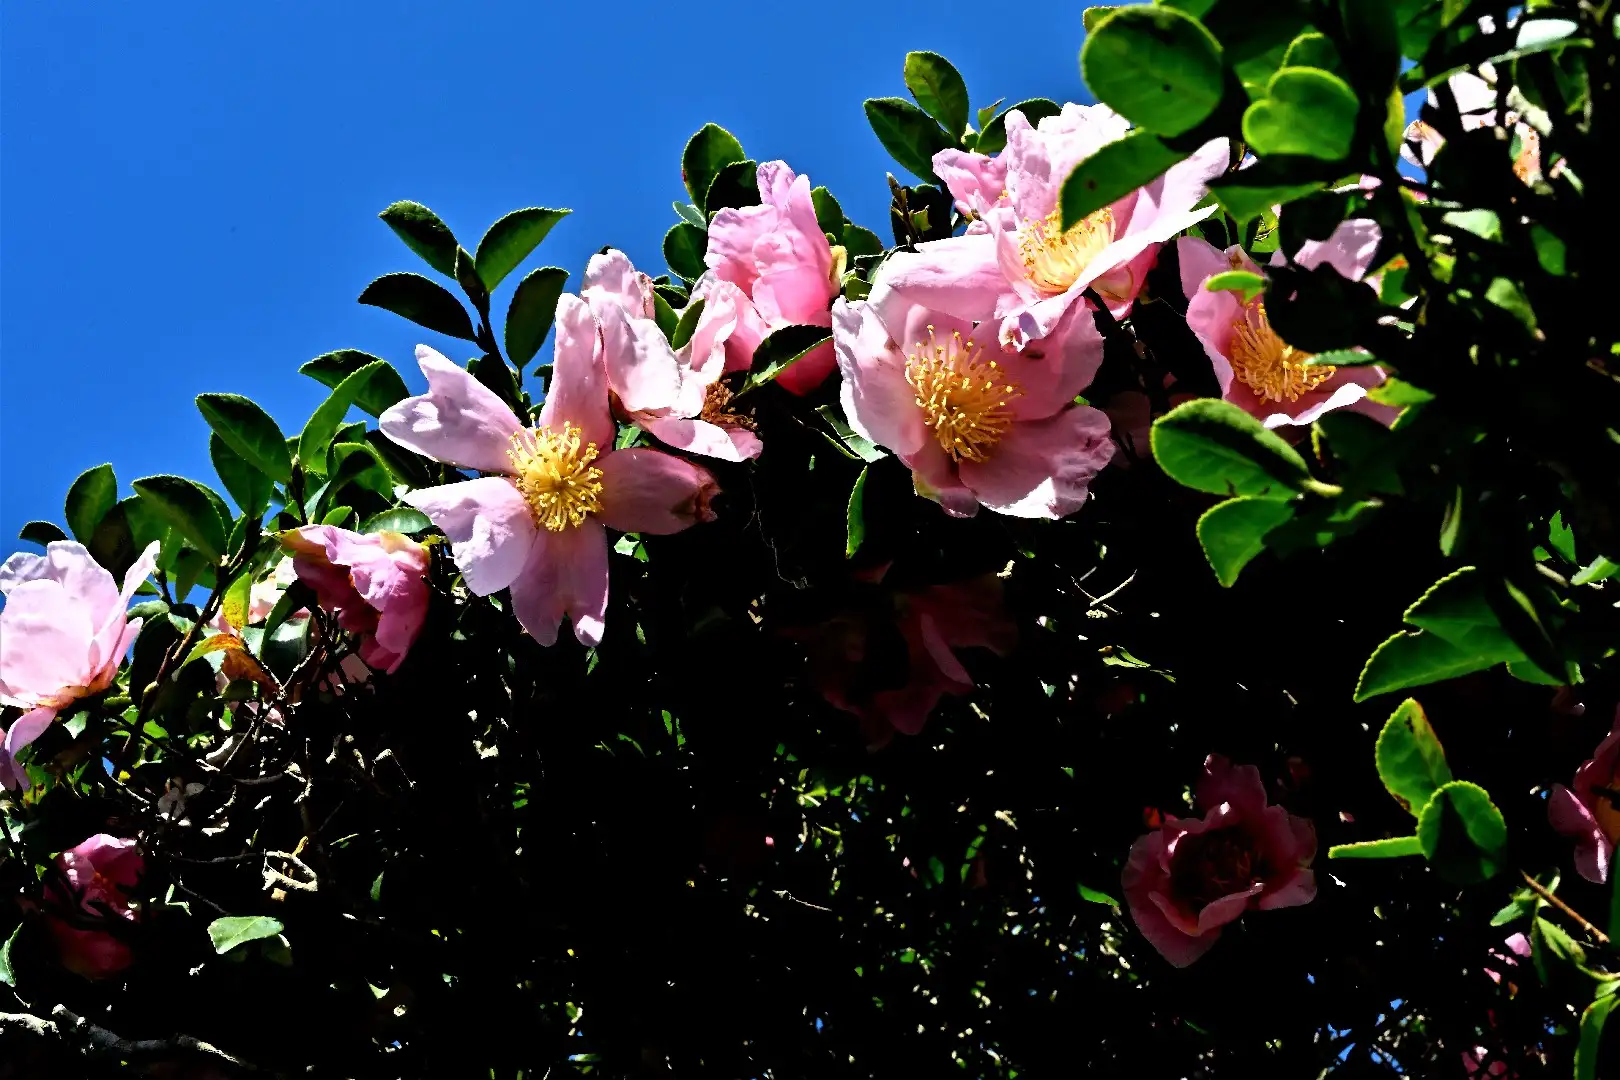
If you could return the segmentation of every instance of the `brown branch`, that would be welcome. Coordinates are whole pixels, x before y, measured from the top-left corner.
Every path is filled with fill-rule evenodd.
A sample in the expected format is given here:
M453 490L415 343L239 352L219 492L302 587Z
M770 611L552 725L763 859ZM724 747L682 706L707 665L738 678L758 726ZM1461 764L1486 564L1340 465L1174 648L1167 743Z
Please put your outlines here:
M155 1059L175 1054L186 1054L205 1058L217 1063L227 1064L240 1071L257 1074L265 1072L251 1063L238 1058L204 1041L185 1034L176 1034L165 1039L127 1039L72 1012L61 1004L51 1009L50 1020L28 1013L0 1012L0 1029L15 1028L47 1040L65 1044L76 1049L85 1057L121 1060Z
M1600 943L1606 946L1610 944L1610 937L1547 889L1527 873L1521 870L1521 877L1540 898L1554 906L1575 921Z

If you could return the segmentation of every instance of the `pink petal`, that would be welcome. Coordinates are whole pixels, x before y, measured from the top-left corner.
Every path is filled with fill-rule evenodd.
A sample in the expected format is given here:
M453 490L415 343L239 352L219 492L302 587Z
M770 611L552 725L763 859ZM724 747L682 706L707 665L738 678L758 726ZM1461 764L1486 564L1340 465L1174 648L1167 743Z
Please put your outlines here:
M452 542L452 555L471 592L484 597L510 586L527 561L538 531L531 508L513 483L505 477L486 477L457 483L413 491L404 496L404 501L424 513Z
M961 481L985 507L1010 516L1058 519L1082 508L1088 497L1090 480L1106 465L1115 452L1107 416L1099 410L1086 406L1073 406L1045 420L1014 424L985 462L962 461L957 465Z
M777 225L780 214L772 205L759 205L742 208L724 208L717 212L709 224L705 264L722 280L731 282L750 294L759 272L753 257L756 243Z
M1377 222L1364 218L1352 218L1339 224L1327 240L1304 242L1294 259L1302 268L1311 269L1326 263L1346 279L1360 281L1370 269L1381 240L1381 232Z
M785 325L827 325L829 306L840 291L824 272L811 265L790 265L782 268L763 272L755 284L753 296L756 307L767 325L774 327Z
M1045 338L1030 342L1020 354L1002 357L1000 362L1022 390L1022 395L1011 400L1011 412L1020 421L1040 420L1051 416L1070 404L1091 382L1103 360L1104 341L1087 304L1074 304L1064 319Z
M992 158L985 155L952 149L937 152L933 158L934 173L944 182L954 199L958 210L963 212L974 211L996 205L1007 190L1006 162L1000 158Z
M833 261L829 243L816 218L808 177L795 175L782 161L764 163L758 169L758 180L762 199L777 206L778 216L775 228L755 240L753 257L762 278L789 271L804 271L810 279L829 282ZM758 283L752 291L756 301L760 300L760 289Z
M714 520L709 503L719 489L709 472L681 458L649 448L635 447L611 452L596 461L602 472L601 521L619 531L658 534L677 533L700 521Z
M1263 884L1257 882L1244 890L1223 896L1204 905L1198 912L1197 922L1201 935L1206 935L1215 930L1240 918L1249 907L1251 899L1259 895L1264 888Z
M540 414L540 425L559 432L565 424L572 424L581 430L584 441L605 448L612 446L616 431L608 409L608 381L596 322L588 305L577 297L565 294L559 300L555 325L555 358L551 378Z
M701 388L694 408L682 401L682 370L662 331L650 319L629 319L616 305L606 304L595 309L600 324L607 384L630 413L653 413L674 409L684 414L701 407Z
M588 517L581 525L555 532L539 531L526 562L511 586L512 607L521 625L540 645L554 645L563 616L572 618L576 639L591 648L602 640L609 585L608 546L601 522Z
M704 420L673 417L639 420L639 425L672 448L729 461L741 461L757 458L762 449L762 442L754 432L739 428L724 428Z
M37 579L14 585L0 614L0 685L15 703L31 706L58 698L65 691L87 685L95 673L90 663L93 630L90 607L72 598L57 580Z
M916 392L905 379L905 358L899 352L871 302L839 300L832 311L837 364L842 376L841 401L848 423L862 436L903 456L914 454L928 437L922 413L916 403ZM873 296L885 291L881 285Z
M929 658L937 668L943 678L962 687L964 691L975 686L974 680L953 652L933 618L927 612L919 612L916 617L918 637Z
M701 296L694 292L693 303L701 299L704 304L691 338L679 353L681 363L691 377L707 385L717 381L727 368L727 345L738 329L743 310L751 307L751 302L736 286L728 282L713 280L703 289Z
M49 706L40 706L20 716L5 733L4 744L4 752L13 758L17 752L28 746L47 730L55 718L58 710Z
M836 355L832 341L828 340L811 349L780 373L775 380L778 385L789 392L799 396L808 394L820 386L837 367Z
M608 304L616 307L629 317L649 319L654 315L653 289L648 276L636 270L627 255L615 248L591 257L584 275L584 286L581 291L582 297L596 309Z
M1314 900L1317 890L1314 872L1306 868L1293 873L1281 887L1261 895L1255 905L1259 910L1270 910L1302 905Z
M897 251L885 261L874 283L874 290L885 285L911 303L972 322L986 321L993 316L999 298L1011 291L996 253L996 238L987 232L927 242L918 245L915 253Z
M1194 788L1195 803L1201 812L1209 813L1224 803L1232 805L1243 818L1258 820L1266 813L1268 797L1257 766L1249 765L1234 766L1223 756L1211 753L1204 762L1203 773Z
M1132 847L1121 879L1127 908L1141 933L1166 960L1176 967L1186 967L1198 959L1212 947L1219 936L1219 930L1193 937L1178 928L1166 917L1158 900L1162 890L1168 888L1168 878L1163 868L1165 857L1165 843L1162 831L1154 831L1138 839Z
M914 454L900 456L912 471L915 491L918 495L938 503L947 514L953 517L970 517L976 515L980 507L979 499L964 485L956 467L936 440L929 436Z
M502 400L465 370L429 347L418 345L416 354L419 366L430 386L427 394L405 399L386 409L379 418L379 429L396 443L432 459L460 467L489 472L509 471L510 437L523 426Z
M1124 137L1130 125L1104 105L1086 106L1070 103L1064 105L1060 115L1043 119L1033 128L1021 112L1013 109L1006 117L1007 146L1001 157L1007 162L1007 184L1020 217L1026 220L1041 220L1057 208L1062 185L1077 164L1095 153L1104 145Z
M1548 804L1549 822L1554 830L1576 841L1574 860L1577 871L1587 880L1600 884L1608 882L1613 846L1589 809L1568 789L1561 785L1555 785L1549 795Z
M1208 142L1190 156L1173 166L1163 175L1141 188L1127 220L1120 231L1127 235L1145 231L1160 232L1155 227L1161 218L1184 216L1208 194L1208 183L1226 170L1231 159L1227 139L1219 138ZM1169 237L1160 234L1161 240Z
M1184 297L1190 301L1202 291L1204 282L1214 275L1232 269L1228 254L1200 237L1192 235L1178 237L1176 245L1181 285Z

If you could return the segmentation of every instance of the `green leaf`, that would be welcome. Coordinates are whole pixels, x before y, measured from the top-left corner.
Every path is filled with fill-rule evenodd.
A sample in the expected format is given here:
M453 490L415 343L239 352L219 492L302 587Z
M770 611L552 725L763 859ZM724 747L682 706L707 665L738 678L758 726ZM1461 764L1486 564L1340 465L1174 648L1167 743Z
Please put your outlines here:
M1289 202L1320 188L1322 184L1316 181L1293 184L1256 183L1255 169L1246 169L1214 179L1209 184L1210 190L1224 212L1232 217L1242 226L1255 218L1268 216L1273 206ZM1272 232L1272 246L1267 250L1274 250L1276 233Z
M335 388L347 377L368 364L389 362L363 351L351 349L341 349L320 355L302 365L298 372L309 376L329 388ZM375 418L392 405L408 396L408 389L398 372L390 363L386 371L378 370L372 375L354 405Z
M384 309L404 317L428 329L453 337L474 341L476 336L466 310L448 290L424 277L409 273L390 273L376 279L367 286L358 299L359 303ZM454 261L449 272L454 273Z
M672 227L666 234L663 243L663 252L668 266L674 273L687 280L694 280L701 276L706 268L704 260L708 238L705 232L688 223L682 222Z
M337 495L348 485L356 484L385 498L392 498L392 480L387 469L370 445L364 443L338 442L332 448L332 471L323 497L328 503L335 504Z
M1441 681L1494 666L1497 661L1457 648L1435 634L1424 632L1398 632L1377 647L1370 656L1359 677L1354 696L1357 703L1377 695Z
M1431 391L1396 378L1391 377L1368 392L1368 399L1381 404L1402 408L1426 403L1435 400L1435 396Z
M1447 212L1441 216L1442 223L1484 240L1492 242L1500 241L1502 235L1499 215L1495 211L1481 208Z
M1579 1039L1575 1054L1574 1080L1598 1080L1597 1068L1602 1046L1602 1032L1609 1015L1620 1002L1620 995L1612 994L1595 998L1582 1013L1579 1028Z
M326 512L318 523L322 525L341 526L354 512L353 507L346 505L340 505Z
M698 210L695 206L674 199L672 205L678 217L700 229L707 230L707 219L702 211Z
M1221 586L1231 587L1246 564L1265 549L1265 534L1291 518L1294 511L1291 503L1250 496L1232 499L1212 507L1197 521L1196 532L1205 554Z
M700 211L708 212L707 198L710 186L716 176L725 165L745 160L747 156L736 138L723 128L710 122L692 136L685 147L682 157L682 176L693 203Z
M1139 129L1130 132L1124 138L1108 143L1076 165L1063 184L1060 201L1063 225L1066 229L1151 181L1188 155L1184 152L1173 150L1151 132Z
M679 316L668 299L655 291L653 299L655 324L666 337L672 339L675 334L679 324Z
M39 520L26 522L17 536L20 540L45 546L52 542L67 540L67 534L59 527L53 523Z
M1260 422L1232 404L1211 398L1184 402L1152 425L1151 442L1154 458L1168 475L1186 486L1210 493L1231 496L1249 495L1288 500L1311 480L1303 458L1279 436L1265 429Z
M545 238L553 226L569 214L570 210L529 207L509 213L495 222L479 241L474 259L477 275L487 290L494 291L510 272L518 267Z
M202 486L183 477L162 474L135 480L132 486L141 499L191 543L207 562L216 563L224 556L228 528Z
M1121 7L1102 19L1087 35L1081 53L1081 70L1087 86L1099 99L1139 127L1168 137L1191 131L1213 113L1223 94L1221 45L1198 20L1173 8L1155 5Z
M845 226L845 220L840 204L826 187L816 187L811 191L812 201L819 228L835 237L841 236Z
M13 958L13 948L22 930L22 923L19 923L7 938L3 946L0 946L0 983L15 988L17 984Z
M1393 797L1406 809L1415 815L1426 805L1436 790L1453 779L1443 749L1420 704L1413 699L1406 699L1392 714L1379 735L1376 745L1375 760L1379 776Z
M1093 31L1097 24L1105 17L1118 9L1117 6L1099 6L1088 6L1082 13L1083 31L1088 34Z
M863 105L870 125L887 152L902 166L919 178L929 180L934 178L932 158L939 151L951 148L956 142L933 119L912 103L896 97L868 99Z
M1487 580L1474 567L1463 567L1442 578L1427 590L1403 615L1407 623L1432 633L1459 649L1491 662L1522 661L1525 655L1503 628L1487 594Z
M260 520L267 511L274 492L274 483L267 475L251 466L230 448L218 433L210 434L209 446L211 459L217 474L234 501L247 517Z
M557 267L543 267L532 271L523 278L514 291L506 317L504 336L507 358L521 370L538 352L553 324L556 308L568 277L567 271Z
M1281 66L1292 67L1308 67L1337 72L1340 66L1340 57L1331 40L1322 34L1314 31L1309 31L1299 35L1288 47Z
M244 944L277 936L285 930L283 924L276 919L266 916L220 917L209 924L208 932L217 955L222 955Z
M253 578L251 571L243 571L228 585L221 602L221 611L228 624L238 630L247 624L249 616Z
M1419 855L1423 853L1418 835L1410 835L1330 846L1328 853L1329 859L1384 859Z
M866 529L864 514L864 491L870 466L863 466L852 488L848 501L847 511L846 558L853 557L865 541Z
M1522 324L1528 332L1534 333L1537 328L1537 319L1529 300L1520 286L1508 277L1495 277L1485 291L1485 300L1502 309Z
M954 136L959 136L966 130L969 120L969 95L963 78L945 57L933 52L914 51L907 54L904 66L905 85L922 109L938 121Z
M428 208L418 203L406 200L393 203L378 215L416 254L436 270L448 277L454 277L454 267L457 242L451 230Z
M750 374L742 392L746 392L776 379L787 367L830 338L830 328L810 325L787 325L779 328L769 334L756 349Z
M1295 155L1337 162L1348 156L1353 142L1359 103L1348 83L1330 72L1310 67L1283 67L1272 78L1265 98L1252 103L1243 115L1242 130L1245 139L1260 156Z
M1077 885L1077 890L1082 899L1092 903L1106 905L1117 909L1122 906L1118 900L1106 893L1089 887L1082 883Z
M750 158L723 166L710 183L706 200L707 212L711 215L724 208L737 208L759 204L760 200L758 185L758 164Z
M1236 291L1241 294L1243 302L1247 303L1265 289L1266 281L1263 275L1244 270L1228 270L1213 275L1205 281L1204 287L1206 291Z
M1582 586L1603 581L1620 571L1620 565L1604 556L1598 556L1587 566L1571 578L1571 585Z
M254 402L240 395L224 393L197 394L196 405L211 428L239 457L277 483L288 483L291 479L291 457L287 449L286 437L272 418Z
M1037 126L1040 120L1061 113L1061 107L1050 99L1036 98L1026 100L1012 106L998 114L984 127L975 148L981 154L993 154L1005 148L1007 139L1005 127L1007 115L1018 110L1032 126Z
M454 277L466 297L473 305L475 311L482 313L487 311L489 303L489 291L477 273L473 255L458 246Z
M380 360L361 367L342 380L307 422L299 438L298 457L305 469L322 475L326 473L327 452L349 409L361 395L367 391L374 377L387 381L398 378L397 372L385 361Z
M118 501L116 476L111 464L104 464L92 468L79 475L70 487L65 500L65 519L77 540L87 544L103 518Z
M860 256L874 256L882 253L885 245L875 232L849 222L844 228L842 238L847 254L852 258Z
M419 511L408 507L397 507L376 514L365 520L361 531L368 533L387 531L403 533L420 533L431 528L431 521Z
M1505 867L1507 832L1504 819L1485 791L1476 784L1453 780L1441 786L1424 806L1418 820L1418 835L1424 855L1443 877L1460 884L1472 884L1492 878Z
M688 304L682 312L670 338L671 347L678 350L683 347L691 340L706 304L705 299L699 299Z

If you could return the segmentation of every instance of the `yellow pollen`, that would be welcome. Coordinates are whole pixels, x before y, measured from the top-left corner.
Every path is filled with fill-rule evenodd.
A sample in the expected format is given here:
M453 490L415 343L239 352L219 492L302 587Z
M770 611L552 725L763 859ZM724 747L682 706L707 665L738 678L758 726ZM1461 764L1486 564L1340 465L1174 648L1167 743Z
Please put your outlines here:
M1062 228L1060 211L1055 210L1042 220L1027 223L1022 231L1020 249L1027 276L1036 288L1050 295L1061 294L1074 284L1090 262L1108 245L1113 242L1115 225L1111 209L1104 208L1088 216L1065 232Z
M1251 388L1262 400L1292 402L1332 378L1337 369L1330 365L1307 365L1313 355L1285 343L1270 326L1263 303L1249 305L1234 324L1230 350L1230 361L1236 378Z
M565 424L559 432L545 427L519 431L513 435L508 453L517 487L530 506L537 524L553 532L579 526L588 515L601 510L602 471L591 464L598 455L595 443L581 444L581 429L572 424Z
M927 343L919 342L908 356L904 377L917 393L916 401L938 443L954 461L982 462L1007 431L1012 419L1007 404L1023 393L993 359L987 359L971 337L965 340L956 331L943 341L938 340L931 324Z
M754 420L749 416L737 413L730 407L733 395L730 389L722 383L716 382L707 387L704 403L698 418L718 426L754 430L756 426Z

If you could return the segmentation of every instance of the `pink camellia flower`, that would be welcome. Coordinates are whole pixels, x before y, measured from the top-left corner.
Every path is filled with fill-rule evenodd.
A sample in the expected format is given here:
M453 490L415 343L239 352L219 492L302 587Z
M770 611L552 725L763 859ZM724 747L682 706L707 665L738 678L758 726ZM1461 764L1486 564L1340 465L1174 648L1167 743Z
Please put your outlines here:
M429 607L429 591L425 580L429 559L428 548L393 530L363 535L328 525L307 525L281 534L282 545L292 553L296 576L315 591L319 605L337 615L339 626L360 638L359 655L369 666L390 673L398 669L422 628Z
M989 210L1012 205L1007 187L1007 161L1003 156L992 157L982 154L946 148L933 156L934 171L943 181L954 199L957 212L971 218L966 231L971 234L987 233L990 227L983 217Z
M244 625L251 625L264 621L270 614L296 576L292 558L282 558L270 576L251 585L249 603ZM239 636L236 628L231 625L223 608L207 625L214 632ZM287 623L294 623L309 618L307 609L301 609L287 616Z
M108 930L94 928L94 924L113 925L113 920L137 921L137 913L130 903L145 866L134 840L98 834L61 854L55 863L66 883L66 892L58 879L48 879L45 891L46 925L55 940L63 966L85 978L102 979L125 970L133 960L130 947L123 939Z
M0 785L13 788L28 787L27 776L15 762L14 755L41 735L58 713L76 699L99 693L111 686L121 662L142 627L142 619L127 620L127 607L137 588L154 569L159 548L157 541L147 548L126 573L121 592L109 572L95 562L83 545L68 540L48 543L46 555L15 553L0 568L0 591L7 599L0 616L0 704L29 710L11 725L0 748Z
M1193 794L1203 818L1182 819L1167 815L1161 826L1134 843L1122 877L1130 914L1145 937L1175 967L1189 966L1213 946L1223 927L1251 909L1264 910L1307 904L1317 894L1313 871L1307 869L1315 857L1316 837L1311 821L1270 805L1258 771L1253 765L1233 766L1223 756L1210 755Z
M708 283L692 338L676 351L653 319L653 287L646 275L636 271L622 251L613 250L591 257L582 293L603 331L608 386L627 419L676 449L733 461L755 458L763 447L749 420L730 410L731 392L720 380L729 370L748 367L746 356L728 364L727 343L736 335L744 310L753 315L752 305L735 284L719 281Z
M404 500L427 515L451 540L453 557L472 593L485 596L510 587L513 610L526 631L542 644L554 644L562 617L571 618L578 641L593 646L601 641L608 594L608 546L604 527L650 534L673 533L714 517L710 502L718 488L709 472L680 458L651 448L612 449L616 433L609 411L604 345L630 347L616 338L600 333L586 300L565 294L559 302L552 379L536 427L526 427L492 391L431 348L418 347L417 360L429 384L429 393L396 403L380 417L380 430L399 444L439 461L493 475L409 493Z
M1083 304L1062 331L1015 354L984 351L969 320L921 306L886 285L882 274L868 301L839 301L834 308L834 342L843 379L842 402L849 424L865 437L892 450L911 468L918 493L935 500L952 516L971 516L982 506L1014 517L1058 518L1079 510L1087 500L1090 481L1114 454L1107 415L1072 401L1101 364L1103 342Z
M1498 1057L1493 1057L1489 1049L1483 1046L1477 1046L1470 1050L1461 1051L1465 1080L1513 1080L1519 1075L1511 1069L1507 1062Z
M1213 208L1192 209L1205 195L1207 182L1225 169L1229 158L1226 140L1213 140L1160 177L1064 231L1059 206L1062 185L1076 165L1127 133L1129 124L1106 107L1067 104L1059 115L1045 118L1033 127L1018 109L1007 114L1007 145L994 166L952 150L935 157L936 166L959 201L969 203L986 228L919 245L916 253L895 253L885 265L890 286L918 304L965 319L982 319L988 311L999 319L999 339L1004 349L1015 351L1056 331L1087 289L1094 288L1114 315L1126 314L1157 258L1159 245L1213 212ZM991 192L998 174L1005 177L1005 198Z
M761 205L720 209L710 223L705 262L719 280L737 285L755 310L740 317L728 342L728 350L741 361L750 361L763 335L787 325L830 326L830 304L840 293L845 260L844 248L831 245L816 219L808 177L796 176L784 161L762 163L756 171ZM818 346L782 372L775 381L794 394L804 395L819 386L836 366L830 343Z
M1205 283L1215 274L1236 269L1259 273L1261 269L1236 245L1223 252L1200 238L1187 236L1177 240L1183 291L1188 300L1187 321L1211 360L1224 400L1237 405L1271 428L1308 425L1330 410L1347 407L1388 424L1398 410L1367 400L1367 390L1385 381L1384 371L1373 365L1341 367L1307 364L1313 356L1284 342L1270 326L1262 294L1245 303L1239 291L1205 289ZM1367 219L1352 219L1341 224L1327 240L1306 242L1294 260L1307 270L1325 264L1349 280L1363 279L1374 257L1380 240L1377 224Z
M1581 876L1594 883L1603 884L1609 880L1616 842L1620 839L1620 808L1615 807L1616 792L1620 790L1620 709L1610 732L1598 746L1591 759L1583 763L1575 773L1572 790L1562 785L1554 785L1548 800L1549 822L1556 831L1575 840L1574 864Z

